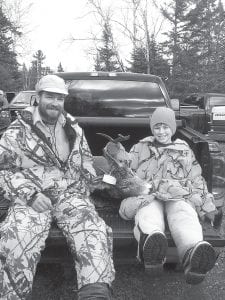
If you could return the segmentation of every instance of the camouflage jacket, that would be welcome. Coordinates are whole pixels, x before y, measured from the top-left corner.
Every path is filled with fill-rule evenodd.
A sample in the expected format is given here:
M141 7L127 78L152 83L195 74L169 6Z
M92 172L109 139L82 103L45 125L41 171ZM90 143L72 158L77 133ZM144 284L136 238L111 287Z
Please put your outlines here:
M64 191L68 188L72 188L74 192L90 195L88 186L95 174L92 164L92 156L83 132L73 117L65 114L65 120L64 129L69 142L70 150L69 156L64 163L57 157L52 149L51 145L39 128L33 124L33 118L32 109L30 108L21 112L16 120L7 128L0 141L0 188L4 191L5 197L10 203L19 202L26 202L30 200L34 193L39 192L58 191Z
M195 157L193 152L185 141L178 139L167 145L158 145L155 141L154 137L147 137L132 147L130 154L130 167L140 178L152 184L152 192L156 194L162 200L176 201L180 199L184 199L192 205L196 209L200 216L205 214L207 212L211 212L215 210L214 198L212 194L208 192L207 186L202 174L202 170Z

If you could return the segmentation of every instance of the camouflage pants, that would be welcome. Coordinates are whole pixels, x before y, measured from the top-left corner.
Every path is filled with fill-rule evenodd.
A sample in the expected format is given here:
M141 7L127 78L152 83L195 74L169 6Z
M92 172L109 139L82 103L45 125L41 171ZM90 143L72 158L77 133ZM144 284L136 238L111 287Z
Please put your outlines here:
M5 221L0 226L0 299L25 299L31 294L33 278L35 274L37 264L40 259L40 252L45 248L45 241L48 235L52 219L56 219L58 225L61 229L67 240L72 252L77 273L78 289L87 284L99 282L107 283L110 285L114 278L114 269L112 259L112 241L111 230L98 215L93 205L88 198L81 195L72 195L69 193L63 193L59 198L52 211L41 213L36 212L32 208L25 205L17 204L10 208L9 212Z

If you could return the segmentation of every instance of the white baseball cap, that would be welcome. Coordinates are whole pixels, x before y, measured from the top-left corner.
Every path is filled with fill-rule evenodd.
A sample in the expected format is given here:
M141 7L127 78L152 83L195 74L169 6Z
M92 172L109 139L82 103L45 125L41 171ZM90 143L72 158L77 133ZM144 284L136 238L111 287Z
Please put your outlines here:
M0 90L0 95L4 95L4 94L3 90Z
M56 93L67 95L68 93L68 91L65 83L63 79L56 75L45 75L47 76L43 76L36 85L36 91L39 92L44 91Z

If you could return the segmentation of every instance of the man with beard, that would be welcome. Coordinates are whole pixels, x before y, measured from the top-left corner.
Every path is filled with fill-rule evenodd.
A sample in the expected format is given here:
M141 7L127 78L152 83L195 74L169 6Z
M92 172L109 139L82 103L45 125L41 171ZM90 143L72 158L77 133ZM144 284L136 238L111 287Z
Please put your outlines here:
M111 299L111 284L114 278L114 269L112 259L112 239L111 230L98 215L89 198L89 187L96 175L92 165L92 156L82 130L78 125L75 119L64 112L64 100L67 93L67 88L63 79L55 75L47 75L42 77L36 87L38 98L38 106L29 107L21 112L18 117L8 128L2 137L0 143L0 186L5 197L9 203L9 210L6 218L0 225L0 299L27 299L31 294L33 278L35 274L36 267L47 238L52 220L54 219L66 238L72 253L77 273L78 289L78 299Z

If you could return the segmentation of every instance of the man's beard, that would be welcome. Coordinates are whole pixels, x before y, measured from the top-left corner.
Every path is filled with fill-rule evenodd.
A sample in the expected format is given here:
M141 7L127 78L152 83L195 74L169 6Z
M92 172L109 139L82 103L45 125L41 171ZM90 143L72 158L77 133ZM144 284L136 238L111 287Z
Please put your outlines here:
M52 105L48 105L44 108L46 109L42 109L42 107L39 107L39 112L42 118L45 123L53 124L57 122L58 119L60 114L61 114L61 109L57 106ZM54 111L55 113L52 117L49 113L48 115L48 111Z

